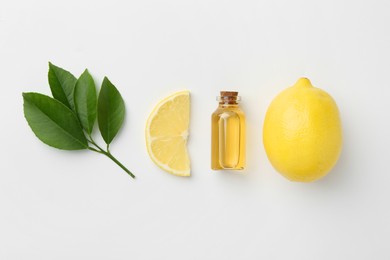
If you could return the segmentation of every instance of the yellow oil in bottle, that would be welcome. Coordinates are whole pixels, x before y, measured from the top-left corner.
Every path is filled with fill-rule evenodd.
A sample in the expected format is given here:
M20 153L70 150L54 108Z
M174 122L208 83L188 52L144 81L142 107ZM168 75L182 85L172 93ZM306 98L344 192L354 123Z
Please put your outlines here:
M246 140L246 134L245 115L238 105L240 98L237 92L225 91L221 91L221 96L218 97L219 105L215 112L212 115L212 137L211 152L211 168L214 170L230 169L231 170L239 170L244 169L245 165Z

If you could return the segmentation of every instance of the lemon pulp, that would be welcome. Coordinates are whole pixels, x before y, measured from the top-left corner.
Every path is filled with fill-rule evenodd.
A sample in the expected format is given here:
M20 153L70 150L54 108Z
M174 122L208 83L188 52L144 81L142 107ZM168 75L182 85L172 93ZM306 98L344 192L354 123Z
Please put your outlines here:
M189 91L182 91L173 94L160 101L156 106L150 115L147 121L145 131L147 149L150 156L154 163L162 169L172 174L180 176L190 176L190 161L187 149L187 145L190 115L190 98Z

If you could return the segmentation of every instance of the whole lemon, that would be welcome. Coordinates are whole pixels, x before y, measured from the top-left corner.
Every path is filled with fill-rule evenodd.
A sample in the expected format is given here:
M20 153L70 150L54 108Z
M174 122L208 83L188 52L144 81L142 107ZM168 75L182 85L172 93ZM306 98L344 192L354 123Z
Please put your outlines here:
M342 130L338 107L332 97L327 93L319 88L313 87L309 79L305 78L300 78L295 85L284 90L273 100L268 109L266 115L263 128L263 141L268 158L275 169L288 179L293 181L308 182L314 181L323 177L331 170L338 160L342 146Z

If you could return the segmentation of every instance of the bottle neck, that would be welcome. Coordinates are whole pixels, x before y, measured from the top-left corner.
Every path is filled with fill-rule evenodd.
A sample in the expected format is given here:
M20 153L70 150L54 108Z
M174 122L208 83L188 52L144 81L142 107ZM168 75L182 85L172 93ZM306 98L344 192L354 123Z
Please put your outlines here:
M235 108L239 107L239 104L237 102L233 103L229 102L220 102L219 104L219 108Z

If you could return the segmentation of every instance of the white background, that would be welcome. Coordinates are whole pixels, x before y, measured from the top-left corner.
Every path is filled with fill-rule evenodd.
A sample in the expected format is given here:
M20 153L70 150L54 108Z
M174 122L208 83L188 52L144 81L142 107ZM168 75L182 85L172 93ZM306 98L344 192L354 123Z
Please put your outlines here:
M390 259L390 174L389 170L390 124L390 36L390 1L303 1L218 1L156 0L134 1L48 1L12 1L0 0L0 119L1 162L0 167L0 259L305 259ZM127 110L125 125L112 145L112 152L138 176L134 181L108 159L88 151L69 152L54 149L43 144L35 137L23 117L21 92L28 90L50 94L47 80L48 60L79 75L87 66L99 86L105 74L117 86L125 99ZM262 124L267 107L276 94L294 83L301 76L309 77L314 85L329 92L338 103L343 123L344 147L338 164L326 178L311 184L293 183L283 178L271 167L262 145ZM155 104L164 96L188 88L193 96L189 148L192 164L192 178L182 178L169 175L155 166L147 155L143 132L146 119ZM223 89L240 90L248 124L248 163L244 175L210 171L210 116L217 105L214 97Z

